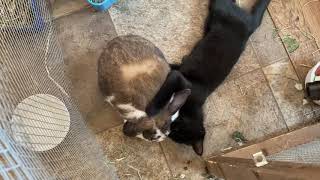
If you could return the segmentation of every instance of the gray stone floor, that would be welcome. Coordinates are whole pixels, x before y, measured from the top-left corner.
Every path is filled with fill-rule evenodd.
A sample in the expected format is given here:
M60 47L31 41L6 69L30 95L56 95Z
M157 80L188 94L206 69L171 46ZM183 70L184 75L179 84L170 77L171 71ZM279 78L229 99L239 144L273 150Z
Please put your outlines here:
M158 144L145 142L140 140L123 137L121 130L121 121L117 113L103 103L102 97L98 90L96 78L96 62L101 50L108 41L117 35L130 34L136 34L147 38L155 43L163 51L170 62L179 62L181 58L191 50L195 43L201 36L202 26L207 10L207 1L197 0L188 1L180 0L171 1L159 0L121 0L107 12L97 12L90 8L81 0L68 0L69 6L65 5L63 0L56 0L53 12L63 50L66 65L65 69L73 83L73 96L87 122L97 134L98 139L109 158L116 165L120 179L139 179L139 175L144 179L189 179L193 180L206 179L205 165L203 159L195 155L190 147L173 143L170 139ZM238 146L230 136L235 131L241 131L248 140L258 139L271 135L285 132L314 120L315 116L314 109L311 105L302 106L303 93L295 88L296 83L300 83L299 77L303 77L303 73L298 75L277 33L270 15L266 14L262 25L259 29L251 38L243 55L227 79L208 99L204 109L206 114L205 126L207 131L204 158L221 151L222 149L232 146Z
M95 132L99 132L109 128L114 127L120 124L119 116L108 106L104 102L97 85L97 67L96 63L105 44L111 39L117 36L115 29L108 13L103 13L95 12L89 9L81 9L69 15L61 17L61 14L55 22L63 51L67 74L68 74L73 84L73 90L72 94L77 102L80 110L87 119L89 124L94 127ZM61 3L58 0L56 4Z

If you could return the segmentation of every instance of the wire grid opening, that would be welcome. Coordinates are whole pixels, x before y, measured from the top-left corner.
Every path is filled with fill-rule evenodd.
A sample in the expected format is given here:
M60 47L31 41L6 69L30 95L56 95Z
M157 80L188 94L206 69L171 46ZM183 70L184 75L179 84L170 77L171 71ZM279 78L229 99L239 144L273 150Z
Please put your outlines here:
M304 163L309 164L320 165L320 139L317 139L317 140L292 148L267 157L268 160L275 161L281 161L297 163Z
M6 144L0 150L0 175L4 179L117 179L114 167L107 162L100 147L96 142L94 136L86 126L83 119L69 95L70 91L70 83L64 74L64 64L61 50L50 14L47 2L42 0L0 0L0 108L1 142ZM14 160L7 162L7 156ZM12 168L16 170L12 174Z

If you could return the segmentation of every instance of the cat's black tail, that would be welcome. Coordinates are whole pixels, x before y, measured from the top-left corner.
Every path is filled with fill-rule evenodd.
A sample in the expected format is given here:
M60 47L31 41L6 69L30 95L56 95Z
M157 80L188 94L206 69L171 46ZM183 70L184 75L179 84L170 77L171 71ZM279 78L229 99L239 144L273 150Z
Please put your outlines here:
M214 19L214 14L217 12L224 14L228 14L232 16L237 16L237 14L234 14L234 8L241 11L241 9L237 7L234 6L233 0L209 0L209 10L205 25L204 32L205 36L210 30L210 28L213 23Z
M243 22L247 26L249 33L250 34L254 32L260 25L264 14L271 0L258 0L252 9L253 10L249 13L240 8L233 0L210 0L209 3L209 14L206 21L205 28L205 34L210 31L210 27L214 20L214 14L217 13L222 14L227 17L233 17Z
M258 0L252 9L251 14L251 20L250 31L253 32L259 27L262 21L263 17L264 14L267 9L268 6L271 0Z

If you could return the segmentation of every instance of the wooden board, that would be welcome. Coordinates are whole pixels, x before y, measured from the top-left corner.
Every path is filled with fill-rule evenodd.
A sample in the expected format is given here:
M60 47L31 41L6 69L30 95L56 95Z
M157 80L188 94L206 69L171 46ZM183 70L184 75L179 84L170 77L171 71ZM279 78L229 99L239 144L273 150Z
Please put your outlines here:
M223 163L220 165L223 172L227 172L225 174L225 179L228 180L258 180L255 174L252 170L247 168L244 166L234 166L229 164Z
M237 150L233 150L230 152L224 154L221 156L228 157L234 157L239 158L252 159L252 155L262 150L263 150L266 155L271 155L284 150L303 144L307 143L315 139L320 137L320 124L318 124L311 126L307 127L275 137L259 143L247 146Z
M221 170L225 176L226 180L316 180L320 179L320 167L306 164L297 164L285 162L269 162L269 164L259 168L255 166L252 160L238 158L222 157L215 157L207 162L209 172L213 172L211 167L214 163L219 166Z

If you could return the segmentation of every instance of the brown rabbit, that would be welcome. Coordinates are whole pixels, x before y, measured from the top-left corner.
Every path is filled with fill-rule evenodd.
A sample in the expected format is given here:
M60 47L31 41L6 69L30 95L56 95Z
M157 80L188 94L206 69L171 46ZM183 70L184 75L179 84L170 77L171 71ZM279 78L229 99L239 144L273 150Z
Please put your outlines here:
M162 141L169 133L170 125L177 115L178 111L185 102L187 98L190 94L190 90L181 91L173 95L170 102L159 113L152 117L148 117L145 111L145 108L160 88L170 71L170 67L161 51L153 44L149 41L141 37L133 35L119 36L109 42L98 61L98 81L101 91L106 97L106 101L118 110L125 122L123 129L124 134L131 137L135 136L150 141Z

